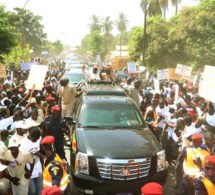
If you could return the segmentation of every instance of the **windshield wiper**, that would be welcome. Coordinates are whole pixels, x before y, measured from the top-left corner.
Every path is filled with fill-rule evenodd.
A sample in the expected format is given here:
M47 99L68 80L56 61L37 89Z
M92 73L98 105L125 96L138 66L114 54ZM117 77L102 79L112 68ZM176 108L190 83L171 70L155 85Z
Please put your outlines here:
M138 129L136 130L144 129L142 127L138 126L117 126L113 127L110 127L110 129Z
M90 126L81 126L81 128L94 128L99 129L97 128L101 129L102 127L102 129L106 127L100 126L92 126L88 125Z

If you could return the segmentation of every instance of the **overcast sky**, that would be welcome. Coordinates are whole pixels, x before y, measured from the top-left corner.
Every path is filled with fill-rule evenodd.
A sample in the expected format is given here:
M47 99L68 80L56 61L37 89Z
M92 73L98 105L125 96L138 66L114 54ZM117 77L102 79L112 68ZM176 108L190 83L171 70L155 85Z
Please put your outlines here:
M43 17L42 23L46 27L44 29L48 36L48 40L53 41L57 40L57 39L61 40L63 44L68 44L71 46L79 45L81 40L85 35L89 33L89 28L86 26L91 23L90 19L93 14L99 16L100 18L104 18L109 15L114 22L117 19L120 12L125 13L129 22L128 31L134 26L143 26L143 14L140 8L140 0L29 0L25 7L36 15L39 15ZM28 0L0 0L0 4L6 4L6 9L11 11L16 7L24 8L23 7ZM194 6L198 4L199 0L182 0L182 3L180 4L180 8L184 6ZM171 17L175 13L175 8L170 5L167 17ZM116 30L112 33L117 34Z

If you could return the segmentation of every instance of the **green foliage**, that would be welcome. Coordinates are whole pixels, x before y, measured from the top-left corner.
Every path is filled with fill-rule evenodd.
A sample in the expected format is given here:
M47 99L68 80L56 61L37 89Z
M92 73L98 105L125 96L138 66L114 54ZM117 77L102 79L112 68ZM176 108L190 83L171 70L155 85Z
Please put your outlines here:
M95 15L92 15L91 20L91 22L88 26L90 30L90 32L95 31L101 31L102 27L101 22L99 17Z
M18 35L15 30L15 28L8 23L8 13L5 12L5 8L4 6L0 6L0 57L0 62L3 62L3 55L8 54L10 53L13 48L14 47L18 45Z
M28 44L26 44L26 46L22 52L22 50L21 46L19 45L15 47L11 50L10 54L5 55L5 62L6 66L8 66L10 62L14 62L15 64L15 66L18 70L20 67L20 63L22 60L23 59L25 59L25 61L30 61L29 57L30 51L29 53L30 49ZM22 54L23 52L23 58L22 58Z
M43 32L43 30L44 26L41 24L42 18L41 16L35 15L31 12L28 10L27 10L20 8L14 8L13 12L8 12L8 20L10 24L11 25L16 27L16 28L19 33L24 35L23 42L29 44L31 49L32 47L34 51L38 56L40 53L40 48L42 44L42 43L46 38L46 33Z
M141 27L133 27L131 31L131 41L129 43L129 53L131 60L136 62L136 61L140 60L141 52L142 54L143 38L143 28Z
M185 8L177 15L173 17L169 20L162 19L161 17L153 17L147 19L147 33L146 46L147 44L145 59L147 68L156 70L171 67L176 67L177 64L181 64L193 66L194 70L201 69L206 64L215 66L215 19L215 0L202 0L198 6L189 8ZM130 44L130 54L133 59L138 59L139 54L142 49L140 45L141 44L142 36L137 33L135 36L137 39L133 38L134 34L132 34L132 40ZM171 1L176 4L181 1Z
M90 34L86 35L85 36L82 40L81 42L81 46L78 46L77 49L77 53L81 55L85 55L88 50L89 52L89 48L90 42L89 44L90 38Z
M60 40L58 40L53 43L53 44L55 47L55 54L58 55L63 51L63 45Z
M90 33L89 44L89 48L91 52L91 56L95 58L96 58L97 55L100 55L101 59L104 60L104 58L107 54L108 53L108 49L106 45L104 45L104 36L100 35L100 31L93 31Z

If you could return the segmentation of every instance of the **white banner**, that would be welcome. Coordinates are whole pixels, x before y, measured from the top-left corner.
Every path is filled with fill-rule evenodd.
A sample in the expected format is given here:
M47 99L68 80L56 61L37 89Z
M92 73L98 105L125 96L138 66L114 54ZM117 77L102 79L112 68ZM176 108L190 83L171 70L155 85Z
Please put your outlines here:
M129 73L136 73L137 71L136 63L134 62L127 62L128 70Z
M200 80L199 87L199 95L207 100L211 101L211 102L215 103L215 89L214 91L215 81L214 77L215 75L215 67L213 66L205 65L205 67L202 79Z
M155 93L159 93L160 95L160 89L159 80L155 78L154 79L154 91Z
M163 80L168 79L168 69L161 69L163 70L158 70L157 73L157 79L159 80Z
M175 72L175 73L189 77L191 76L192 68L191 66L181 65L182 64L177 64L177 66Z
M27 82L26 88L28 89L32 89L32 88L35 83L35 90L42 90L43 86L43 85L45 78L48 68L48 66L44 65L33 65L30 71L29 76Z

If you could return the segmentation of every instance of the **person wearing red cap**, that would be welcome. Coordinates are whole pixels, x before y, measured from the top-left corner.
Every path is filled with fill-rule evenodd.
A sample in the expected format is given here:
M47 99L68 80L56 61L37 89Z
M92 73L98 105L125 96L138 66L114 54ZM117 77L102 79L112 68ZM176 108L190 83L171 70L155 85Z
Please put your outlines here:
M205 147L202 143L202 135L200 134L195 134L191 136L192 142L192 146L190 147L185 147L182 152L180 156L180 161L183 161L183 166L184 176L179 187L179 191L178 194L183 195L193 195L194 188L193 187L193 179L202 171L205 164L205 156L209 155L209 154Z
M59 100L58 94L54 91L53 90L51 85L50 84L46 84L45 87L46 92L45 95L47 101L47 98L50 98L50 97L54 98L55 103L56 102L60 101ZM48 99L50 100L52 99L50 99Z
M66 171L64 167L64 164L62 160L58 155L58 154L54 152L53 147L54 141L55 143L55 138L52 136L47 136L42 139L41 143L43 151L45 152L46 158L44 162L44 166L45 168L43 172L43 180L44 188L53 186L58 187L63 191L65 190L68 184L68 176Z
M53 106L51 109L51 116L48 116L44 121L41 126L42 126L42 136L44 137L50 135L54 137L55 138L55 142L56 152L65 162L66 164L66 158L64 148L64 133L66 134L70 133L68 132L69 128L66 125L62 120L60 113L61 110L59 106Z
M159 184L155 182L151 182L146 184L141 188L142 195L163 195L163 187Z
M204 170L199 174L198 174L194 180L194 189L195 195L214 195L215 193L215 156L210 155L205 157L205 163Z

